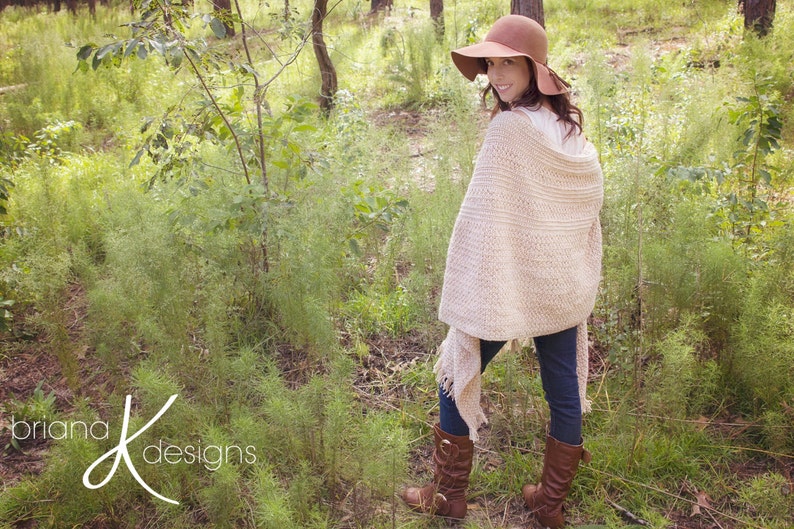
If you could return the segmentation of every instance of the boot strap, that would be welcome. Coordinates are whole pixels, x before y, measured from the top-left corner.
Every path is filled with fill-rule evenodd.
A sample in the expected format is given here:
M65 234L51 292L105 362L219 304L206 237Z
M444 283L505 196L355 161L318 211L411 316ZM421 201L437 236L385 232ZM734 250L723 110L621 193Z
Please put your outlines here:
M443 439L439 445L439 450L445 457L450 458L455 458L459 452L459 447L447 439Z

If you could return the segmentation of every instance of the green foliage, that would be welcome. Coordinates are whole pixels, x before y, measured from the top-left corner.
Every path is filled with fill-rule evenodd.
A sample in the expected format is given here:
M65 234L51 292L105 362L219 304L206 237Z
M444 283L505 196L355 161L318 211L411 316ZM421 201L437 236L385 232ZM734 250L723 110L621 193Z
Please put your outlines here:
M341 310L346 318L347 322L352 328L366 336L372 336L382 334L397 337L406 334L412 330L415 325L416 310L412 305L405 287L399 286L384 293L378 293L376 287L364 292L354 292Z
M432 23L428 22L400 28L394 27L388 29L382 34L380 46L382 55L388 58L388 79L396 83L396 90L392 92L398 98L396 102L406 106L416 106L426 103L429 95L433 90L432 86L435 81L437 69L435 65L435 51L438 45Z
M152 102L167 99L168 95L161 83L147 83L147 77L156 71L152 68L143 67L102 72L92 78L75 74L74 52L70 47L72 42L95 34L112 33L117 30L125 15L122 11L103 9L98 18L61 16L42 14L27 16L14 16L7 10L3 13L4 23L3 49L7 50L8 68L0 69L0 86L23 85L10 97L4 96L0 102L5 120L3 132L9 131L28 137L48 124L72 120L83 125L83 129L77 133L74 144L99 148L112 144L114 135L128 136L124 129L131 117Z
M272 471L266 467L260 467L255 474L252 485L252 495L258 499L254 512L255 526L268 529L287 528L296 528L300 527L296 519L297 515L292 508L284 488Z
M33 139L28 142L25 148L25 154L29 156L35 156L50 163L62 163L65 161L62 149L60 145L68 134L80 130L81 125L71 120L67 122L56 122L41 129L34 134ZM25 143L27 139L23 137L19 141Z
M56 399L54 390L47 394L42 389L44 382L43 380L38 383L31 396L24 401L18 400L12 392L8 401L3 404L3 412L12 419L13 423L23 423L24 428L27 432L23 437L33 439L37 436L45 435L43 422L57 420ZM17 433L15 426L10 433L10 442L3 448L3 452L11 447L17 450L22 449L16 435L22 436L22 427ZM0 431L8 430L6 425Z
M718 365L714 359L702 357L706 346L704 333L693 328L695 317L683 321L679 327L656 345L660 359L651 369L645 380L649 392L648 411L656 415L667 417L695 417L712 413L717 409L723 396L719 393L720 375Z
M780 109L767 92L769 85L769 79L755 79L754 84L755 93L749 97L738 97L736 106L730 109L728 116L731 123L738 126L741 133L741 144L744 148L735 153L732 171L735 175L732 189L724 195L719 205L720 216L724 219L724 230L751 252L757 251L755 241L762 230L769 225L779 225L775 211L770 209L770 191L774 190L773 181L778 170L768 164L767 160L780 146L782 124L780 120Z
M0 332L4 332L9 331L13 322L13 314L11 310L16 301L12 299L6 299L0 294Z
M10 191L13 187L13 182L6 178L0 176L0 215L6 215L7 213L6 204L9 199L10 195Z
M210 483L198 493L210 522L213 526L221 528L234 527L242 517L241 513L244 512L244 504L239 490L240 476L237 468L231 465L221 466L212 473Z
M740 485L738 491L739 501L753 513L756 521L771 529L788 527L791 514L794 510L794 501L789 490L790 484L785 477L777 473L769 473L748 479L745 483Z
M14 416L17 421L33 422L38 421L44 421L49 417L51 420L55 418L56 412L55 403L56 399L54 390L47 395L42 388L45 381L41 380L36 386L31 397L24 401L20 401L12 395L10 400L3 405L5 413L6 413Z
M395 491L405 471L406 440L392 418L373 412L365 414L344 383L351 367L343 357L333 365L329 376L313 376L307 384L296 390L289 390L271 368L262 383L260 394L266 397L262 406L263 418L269 426L263 443L268 447L267 459L274 470L292 483L289 500L274 511L274 516L291 506L282 516L289 518L298 515L298 520L309 521L315 519L318 514L313 507L319 502L342 498L351 487L354 491L347 501L370 503ZM375 513L363 507L353 509L356 522L365 525ZM323 476L322 487L317 481L313 476Z
M350 195L353 208L353 213L355 220L353 233L349 237L350 249L354 255L361 256L362 252L360 241L370 239L377 245L379 236L386 234L390 231L393 225L405 212L408 206L408 201L396 195L393 191L372 185L365 185L363 181L359 180L354 182L349 188L343 188L341 192Z
M77 386L81 354L98 362L108 382L90 392L98 401L76 401L73 418L120 412L126 393L135 396L132 428L139 428L174 393L181 397L135 447L153 444L255 447L256 460L138 466L152 488L183 501L178 508L152 500L122 466L105 488L86 492L78 478L115 440L67 439L51 443L44 471L8 486L0 499L0 519L14 524L47 519L55 526L142 526L153 521L168 527L428 527L437 523L405 513L393 503L396 489L408 481L409 449L426 444L428 416L435 413L434 350L446 330L435 315L449 237L488 117L478 107L477 84L465 82L449 62L448 49L479 40L506 6L494 1L460 3L447 13L447 42L438 44L422 10L397 7L387 17L363 19L364 4L340 5L326 21L328 43L343 87L327 120L317 115L315 65L305 46L310 2L264 5L244 1L230 18L210 14L211 6L144 2L136 17L100 6L96 19L4 10L0 86L27 85L0 96L2 244L0 248L0 325L24 325L40 336ZM790 191L791 15L781 7L773 40L743 39L740 18L720 0L681 4L595 0L547 4L552 67L574 83L573 97L586 113L585 129L600 151L606 177L604 282L593 322L594 368L590 388L596 411L585 419L586 441L596 459L580 471L571 494L570 519L621 527L620 515L602 499L611 498L659 527L669 523L661 513L690 510L677 496L703 490L747 524L783 527L791 505L776 473L738 481L725 470L745 458L732 444L790 454L794 286ZM467 526L501 527L502 513L524 481L541 472L539 445L548 418L534 360L528 348L517 355L502 353L485 375L485 397L491 422L473 474L472 497L484 507L472 510ZM742 436L690 422L701 414L715 421L740 415L752 424ZM228 38L223 22L246 23L247 38Z
M770 298L763 278L754 280L736 331L735 348L731 354L730 379L735 382L734 388L740 403L747 412L759 418L763 426L765 442L774 450L788 451L792 450L792 437L794 426L787 403L794 399L794 390L791 383L793 373L790 360L794 349L794 330L791 300L783 300L776 296Z

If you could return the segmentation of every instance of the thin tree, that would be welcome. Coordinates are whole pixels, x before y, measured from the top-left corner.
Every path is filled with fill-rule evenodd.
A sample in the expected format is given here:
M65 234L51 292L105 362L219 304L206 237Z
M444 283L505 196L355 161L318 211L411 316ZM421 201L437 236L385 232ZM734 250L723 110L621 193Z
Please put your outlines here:
M313 47L318 63L321 75L321 93L320 106L324 113L328 114L333 107L334 101L334 96L337 90L337 76L335 68L329 56L323 35L323 22L327 13L327 0L315 0L312 15L312 41Z
M222 21L226 31L226 36L231 37L235 36L235 29L231 19L231 0L213 0L213 5L217 18Z
M744 29L753 31L760 37L766 36L772 28L776 9L776 0L739 0L739 11L744 13Z
M370 13L374 13L378 11L387 9L391 10L393 7L393 0L371 0L371 9Z
M445 30L444 7L443 0L430 0L430 15L434 25L436 36L439 41L443 40Z
M536 21L542 26L545 27L545 21L543 5L543 0L511 0L511 14L516 14L525 16L531 18Z

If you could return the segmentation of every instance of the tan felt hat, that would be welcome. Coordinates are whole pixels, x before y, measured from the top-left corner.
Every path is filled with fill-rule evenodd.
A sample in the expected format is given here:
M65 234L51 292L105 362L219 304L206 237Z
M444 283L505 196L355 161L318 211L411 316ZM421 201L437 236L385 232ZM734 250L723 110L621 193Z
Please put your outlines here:
M570 85L564 81L546 65L548 46L548 41L544 28L534 20L520 15L506 15L497 20L482 42L452 51L453 62L465 77L473 81L477 75L487 73L479 59L490 57L501 57L524 56L531 60L540 93L554 95L565 93Z

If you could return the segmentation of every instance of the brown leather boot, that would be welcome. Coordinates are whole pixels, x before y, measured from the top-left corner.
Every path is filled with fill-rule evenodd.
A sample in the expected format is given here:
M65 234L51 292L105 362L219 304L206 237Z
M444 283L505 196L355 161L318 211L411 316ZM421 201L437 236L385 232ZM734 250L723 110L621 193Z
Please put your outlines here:
M523 487L522 491L525 502L543 526L553 529L557 529L564 526L563 503L569 492L580 461L587 463L591 460L591 454L580 444L576 446L563 443L548 435L547 436L543 470L540 483L536 485L528 484Z
M466 496L472 464L473 454L473 443L468 436L453 436L441 430L437 423L434 427L435 447L433 458L435 465L434 481L422 488L412 487L405 489L402 494L403 501L414 510L434 515L458 519L464 518L467 510Z

